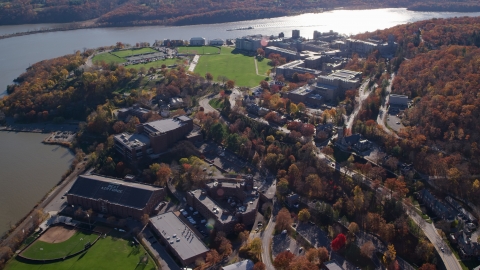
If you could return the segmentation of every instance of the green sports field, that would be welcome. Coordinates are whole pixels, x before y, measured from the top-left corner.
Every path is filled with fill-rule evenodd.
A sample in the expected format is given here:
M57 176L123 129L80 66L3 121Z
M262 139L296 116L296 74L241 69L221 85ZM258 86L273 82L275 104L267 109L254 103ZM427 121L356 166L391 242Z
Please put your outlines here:
M126 60L125 59L112 54L107 52L107 53L98 54L96 55L92 58L92 61L95 65L97 62L99 63L103 61L108 64L113 62L114 63L118 64L126 62Z
M123 50L112 52L111 53L119 57L126 57L134 55L138 55L140 54L157 52L157 51L151 48L141 48L139 49L133 49Z
M13 259L8 263L5 269L10 270L35 270L39 269L46 270L61 270L65 269L74 270L89 270L94 269L98 270L123 269L151 270L155 269L155 265L151 258L148 255L148 262L145 264L138 264L141 258L144 258L145 250L140 244L136 247L130 246L127 240L120 238L115 238L110 235L103 239L101 239L86 252L61 262L45 264L36 264L24 263L17 260Z
M218 75L222 75L230 79L234 80L237 86L253 87L259 85L261 80L265 79L267 70L270 68L267 63L269 59L265 59L257 63L260 76L256 74L255 63L254 57L248 56L238 53L234 53L233 48L225 47L221 47L221 53L217 55L201 55L194 72L203 76L208 72L210 72L216 81Z
M79 251L83 249L85 244L89 242L93 243L98 236L97 234L88 234L80 231L76 231L74 235L67 240L63 242L57 243L48 243L38 240L31 245L23 254L25 257L33 259L51 259L63 257L68 255Z
M220 48L211 46L186 46L182 47L177 47L177 49L178 53L193 54L197 54L201 55L208 54L217 54L220 52Z

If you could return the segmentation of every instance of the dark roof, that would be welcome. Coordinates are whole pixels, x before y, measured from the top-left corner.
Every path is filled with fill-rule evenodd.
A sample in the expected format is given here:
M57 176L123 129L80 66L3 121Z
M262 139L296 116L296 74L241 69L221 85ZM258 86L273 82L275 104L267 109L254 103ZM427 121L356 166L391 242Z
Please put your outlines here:
M111 203L122 205L139 209L143 209L147 204L155 191L162 189L137 183L126 182L118 179L95 175L80 175L77 179L69 191L68 194L99 200L99 199L107 201Z
M347 137L344 137L346 143L350 144L352 145L356 143L361 139L361 135L359 134L355 134Z

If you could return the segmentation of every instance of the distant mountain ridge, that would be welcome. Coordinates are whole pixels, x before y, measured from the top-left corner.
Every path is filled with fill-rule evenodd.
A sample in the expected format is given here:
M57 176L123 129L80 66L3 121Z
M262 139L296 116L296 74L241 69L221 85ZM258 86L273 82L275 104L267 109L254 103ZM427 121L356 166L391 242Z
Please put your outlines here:
M469 12L480 11L480 1L466 0L453 1L443 0L420 3L415 0L356 0L352 1L342 0L324 0L314 1L284 0L276 1L272 0L218 1L201 0L197 1L180 0L176 1L160 0L56 0L49 1L40 0L14 0L0 3L0 25L35 23L62 23L95 20L95 24L99 26L120 26L159 24L166 25L177 25L224 22L276 17L295 14L299 12L315 12L321 9L347 8L360 9L397 7L404 7L418 11L452 11Z

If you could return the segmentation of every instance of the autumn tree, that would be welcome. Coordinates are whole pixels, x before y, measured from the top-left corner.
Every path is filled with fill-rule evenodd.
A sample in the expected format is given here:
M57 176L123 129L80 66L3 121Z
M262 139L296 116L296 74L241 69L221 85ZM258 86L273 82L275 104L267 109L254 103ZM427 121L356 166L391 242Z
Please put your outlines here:
M275 257L273 264L277 270L288 270L290 265L290 263L295 257L295 255L289 251L284 251L280 253Z
M383 264L387 267L388 267L393 264L396 260L396 251L393 244L389 244L391 245L388 245L387 249L384 253L382 260Z
M160 163L159 166L158 170L156 172L157 179L156 180L154 183L154 185L163 187L166 184L172 173L172 172L169 165L164 163Z
M291 262L289 268L296 270L317 270L319 269L318 266L311 262L305 257L307 256L296 256Z
M372 241L367 241L369 242L365 242L360 248L360 251L363 256L370 258L372 258L373 255L375 251L375 247Z
M253 270L266 270L266 267L264 263L259 261L260 262L255 263L253 267Z
M278 232L280 232L284 230L289 229L292 223L292 219L290 213L287 208L282 208L278 213L276 219L275 230Z
M208 266L212 266L219 262L220 262L221 258L217 251L214 249L210 249L210 250L206 255L205 264Z
M305 209L300 210L298 214L298 218L300 222L306 222L310 219L310 215L311 216L309 211L305 207Z
M420 270L436 270L436 266L434 264L426 263L422 265L419 269Z
M336 237L331 243L331 247L333 251L338 251L345 246L346 242L346 238L344 234L341 233L336 236Z
M394 192L395 193L397 198L403 198L408 192L409 191L407 187L405 182L403 181L403 177L399 177L401 178L389 178L386 180L384 185L389 189L390 189L390 196L392 196Z
M228 80L226 84L227 89L233 89L235 85L235 81L232 80Z
M423 239L420 239L415 249L415 252L418 257L425 261L430 261L430 260L434 255L435 248L434 247L432 243L426 239L422 238Z
M207 72L205 75L205 79L209 82L211 82L213 79L213 75L211 73Z

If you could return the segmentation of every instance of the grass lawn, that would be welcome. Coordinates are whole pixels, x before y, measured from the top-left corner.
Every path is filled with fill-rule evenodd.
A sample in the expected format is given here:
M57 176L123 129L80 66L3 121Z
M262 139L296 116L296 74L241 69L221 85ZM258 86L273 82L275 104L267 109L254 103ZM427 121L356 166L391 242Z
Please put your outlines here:
M184 47L178 47L177 49L178 53L195 54L201 54L199 55L208 54L218 54L220 51L221 50L217 47L209 46L186 46Z
M265 79L266 75L262 74L268 70L268 66L265 60L258 63L259 71L260 76L256 74L254 58L237 53L232 53L233 48L225 47L221 47L221 54L217 55L205 55L201 56L194 72L204 76L208 71L212 74L215 80L220 75L226 76L227 78L235 81L236 85L250 87L257 86L261 80Z
M139 49L131 49L118 51L112 52L111 53L119 57L126 57L134 55L142 54L147 53L157 52L157 51L151 48L141 48Z
M147 265L137 265L141 257L143 257L145 253L144 248L140 245L136 247L130 246L128 241L121 238L113 238L111 234L104 239L101 239L85 253L76 256L65 261L47 264L31 264L25 263L12 259L7 265L5 269L12 270L33 270L31 269L60 270L66 269L73 270L108 269L143 269L148 270L155 269L155 265L152 259L149 257Z
M219 109L223 108L223 100L214 98L209 101L209 105L213 107L215 109Z
M120 57L119 57L107 52L108 53L104 53L96 55L92 58L92 62L95 64L95 63L103 61L108 64L114 62L112 63L117 63L117 64L126 62L126 60Z
M93 243L98 236L97 234L88 234L78 231L71 237L67 240L63 242L57 243L47 243L39 240L33 243L23 254L26 257L34 259L52 259L62 257L82 250L87 242Z
M257 60L258 72L258 74L267 76L267 71L271 69L272 68L269 64L268 66L269 59L268 59L265 58L260 61Z
M167 66L171 65L176 64L178 59L162 59L164 60L160 60L143 64L139 64L131 65L126 66L126 68L134 68L138 70L142 67L145 67L147 71L150 67L159 68L164 64ZM181 63L180 61L179 63Z

